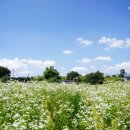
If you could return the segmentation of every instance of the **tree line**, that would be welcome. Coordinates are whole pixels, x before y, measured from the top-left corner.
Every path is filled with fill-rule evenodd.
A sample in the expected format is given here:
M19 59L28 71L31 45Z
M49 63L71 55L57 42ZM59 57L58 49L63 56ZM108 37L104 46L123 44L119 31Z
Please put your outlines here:
M115 75L111 76L107 76L105 77L103 73L99 71L87 74L84 76L80 75L79 73L75 71L69 71L71 72L67 73L67 76L60 76L60 73L52 66L48 67L47 67L43 73L44 74L39 76L33 77L19 77L15 78L13 77L11 78L12 80L25 81L25 82L33 80L40 81L46 80L47 81L51 83L57 82L58 83L65 81L69 81L77 83L83 82L93 84L91 85L98 84L103 84L105 79L114 79L119 80L123 78L124 78L125 74L125 70L123 69L120 70L120 74L117 76ZM2 66L0 66L0 80L3 82L5 82L9 80L11 75L11 71L7 68Z

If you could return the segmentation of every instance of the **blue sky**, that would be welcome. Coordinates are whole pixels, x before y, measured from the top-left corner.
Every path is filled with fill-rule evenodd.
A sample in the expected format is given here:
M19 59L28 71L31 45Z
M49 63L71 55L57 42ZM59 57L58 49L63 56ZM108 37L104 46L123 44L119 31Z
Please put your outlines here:
M98 70L99 70L107 74L119 73L119 69L124 68L128 72L130 72L130 15L130 4L129 0L88 0L31 0L20 0L22 1L14 0L5 0L0 2L0 65L8 67L12 70L15 69L15 76L19 75L23 76L28 74L33 75L41 74L47 66L53 65L60 71L61 75L65 75L68 72L72 70L78 71L79 73L84 74Z

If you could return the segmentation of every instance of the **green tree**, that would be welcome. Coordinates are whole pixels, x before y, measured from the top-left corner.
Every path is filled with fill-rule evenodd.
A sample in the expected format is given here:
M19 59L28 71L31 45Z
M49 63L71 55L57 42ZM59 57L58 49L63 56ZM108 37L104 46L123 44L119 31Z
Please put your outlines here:
M70 71L72 72L67 73L67 79L69 80L73 80L80 76L80 74L79 73L75 71Z
M9 80L9 76L5 76L1 77L1 82L5 83Z
M79 78L79 81L83 83L84 81L85 83L85 76L81 75Z
M104 80L104 76L103 73L102 73L98 71L97 72L88 74L85 76L85 82L92 84L92 85L97 84L103 84Z
M120 72L119 77L124 78L125 74L125 69L121 69Z
M10 71L8 68L1 66L0 67L0 78L2 78L4 76L10 77L11 72Z
M45 70L43 75L44 79L45 79L49 82L60 82L61 78L59 73L52 65L51 67L47 67L46 70Z
M40 75L37 76L32 79L35 81L43 81L44 79L43 74L42 76Z

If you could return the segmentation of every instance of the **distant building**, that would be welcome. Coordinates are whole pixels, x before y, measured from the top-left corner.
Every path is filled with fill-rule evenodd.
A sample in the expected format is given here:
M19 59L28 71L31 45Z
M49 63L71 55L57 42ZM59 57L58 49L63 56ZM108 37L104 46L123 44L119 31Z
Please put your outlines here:
M61 83L70 84L77 83L73 80L65 80Z
M125 77L124 77L126 81L130 81L130 74L125 74Z

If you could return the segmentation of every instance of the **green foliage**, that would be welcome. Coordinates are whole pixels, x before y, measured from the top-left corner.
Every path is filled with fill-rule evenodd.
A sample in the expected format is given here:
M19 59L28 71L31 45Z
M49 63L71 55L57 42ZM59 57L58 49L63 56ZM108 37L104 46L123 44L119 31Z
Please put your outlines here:
M79 73L75 71L70 71L72 72L67 73L67 79L70 80L75 80L73 79L80 76L80 74Z
M35 79L32 80L37 81L43 81L44 79L44 77L39 75L33 78Z
M53 66L49 67L48 69L48 66L44 72L43 76L44 78L45 79L49 82L60 82L61 78L58 71L56 69L55 70Z
M119 77L120 77L124 78L125 74L125 69L121 69L120 72Z
M1 66L0 67L0 78L4 76L6 76L10 77L11 72L10 71L8 68Z
M53 91L46 92L48 91L44 89L45 99L45 108L47 111L48 115L49 115L47 128L51 130L63 130L65 126L66 128L67 126L67 130L76 129L80 128L81 130L81 125L84 129L85 127L84 125L84 128L80 122L82 120L78 119L77 115L80 111L81 107L80 104L81 100L81 96L80 92L73 92L72 94L71 90L69 93L67 90L62 91L62 89L60 88L56 89L58 90L51 92ZM76 119L78 120L77 125L74 124L73 120L77 120ZM61 108L61 103L64 103L63 107ZM60 100L58 103L59 98ZM68 105L69 107L69 108L67 107ZM62 111L58 111L61 110L62 109Z
M67 76L61 76L61 81L67 80Z
M103 73L102 73L98 71L97 72L88 74L85 76L85 82L88 83L93 84L91 85L98 84L103 84L104 80L104 78Z
M110 76L106 76L104 79L106 83L119 81L123 81L124 80L120 77L118 77L114 75Z
M9 76L5 76L1 77L1 82L5 83L10 79Z
M10 79L10 75L11 73L9 69L5 67L1 66L0 67L0 78L1 82L5 82L4 83L8 81Z
M80 75L79 80L81 83L85 82L85 78L86 80L85 76L81 76Z
M29 77L19 77L15 79L18 80L20 82L27 82L33 80Z

